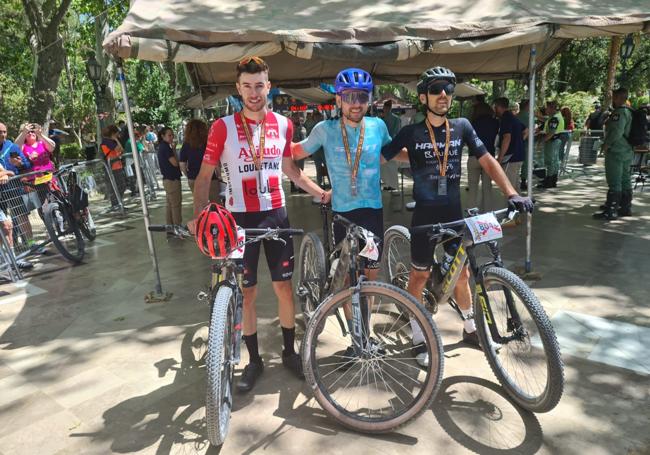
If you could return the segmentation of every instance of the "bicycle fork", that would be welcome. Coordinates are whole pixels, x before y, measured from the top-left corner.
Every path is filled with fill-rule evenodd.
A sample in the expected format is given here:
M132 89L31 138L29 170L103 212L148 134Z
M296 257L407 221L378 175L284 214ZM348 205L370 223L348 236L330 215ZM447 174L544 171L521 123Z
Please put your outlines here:
M363 351L367 344L369 336L370 323L369 318L370 314L369 303L362 305L360 299L361 279L356 285L350 288L352 292L351 296L352 322L351 334L353 347L357 356L361 357Z

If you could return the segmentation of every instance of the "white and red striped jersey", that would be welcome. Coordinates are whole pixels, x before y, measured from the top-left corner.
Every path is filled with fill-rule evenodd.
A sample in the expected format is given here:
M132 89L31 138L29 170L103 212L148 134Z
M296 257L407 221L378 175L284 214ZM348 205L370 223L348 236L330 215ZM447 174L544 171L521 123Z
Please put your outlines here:
M233 212L258 212L279 208L285 206L285 197L282 185L282 157L291 157L290 147L293 134L293 124L288 118L272 112L268 112L265 119L265 141L261 169L257 171L239 114L227 116L217 120L211 126L203 162L213 165L221 163L223 176L227 185L226 198L226 207ZM250 119L246 118L249 130L252 134L253 143L256 148L255 153L259 153L261 125Z

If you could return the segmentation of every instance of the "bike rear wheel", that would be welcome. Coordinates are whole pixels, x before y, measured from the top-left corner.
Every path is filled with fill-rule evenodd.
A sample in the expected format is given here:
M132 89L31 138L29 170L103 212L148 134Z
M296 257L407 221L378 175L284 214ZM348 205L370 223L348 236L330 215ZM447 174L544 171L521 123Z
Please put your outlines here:
M299 254L299 279L296 288L296 294L301 305L305 326L323 298L323 290L325 285L326 275L326 261L324 247L319 237L314 233L311 232L304 235L301 244Z
M532 291L521 279L511 272L501 267L490 267L485 270L483 279L487 296L487 303L475 294L474 310L479 339L491 368L503 387L513 400L522 407L533 412L547 412L556 407L563 393L564 379L563 364L557 339L550 321L538 299ZM489 326L490 322L494 323L501 337L510 339L499 346L493 342ZM494 321L489 321L483 305L489 305Z
M79 227L82 233L86 238L87 240L91 242L95 240L97 235L96 230L96 226L93 219L89 209L86 206L80 213Z
M218 290L212 308L208 338L208 344L206 360L207 376L206 417L208 440L214 446L222 445L228 433L233 400L233 377L234 367L232 363L234 339L233 327L235 302L235 296L233 290L227 286L221 286Z
M406 226L396 225L391 227L385 232L384 241L384 246L382 260L382 266L385 276L385 281L401 289L406 290L408 286L409 275L411 270L410 233ZM422 301L426 307L432 314L436 314L438 310L438 304L430 288L430 280L423 290L422 297ZM443 247L438 246L434 254L438 253L438 250Z
M351 289L345 289L327 298L315 311L306 330L302 346L303 367L307 381L314 393L316 399L326 412L343 425L356 431L368 433L381 433L391 431L415 418L430 406L442 378L443 368L443 352L442 343L434 324L425 308L406 292L391 285L377 282L361 282L360 305L366 308L367 328L362 336L364 346L359 356L347 350L353 343L349 334L343 334L335 318L331 317L351 301ZM412 330L410 320L418 326L423 334L430 361L428 367L420 367L416 364L411 342Z
M43 213L44 223L50 238L57 249L65 258L74 263L80 263L84 256L85 244L80 230L78 225L68 211L57 202L49 202L43 206Z

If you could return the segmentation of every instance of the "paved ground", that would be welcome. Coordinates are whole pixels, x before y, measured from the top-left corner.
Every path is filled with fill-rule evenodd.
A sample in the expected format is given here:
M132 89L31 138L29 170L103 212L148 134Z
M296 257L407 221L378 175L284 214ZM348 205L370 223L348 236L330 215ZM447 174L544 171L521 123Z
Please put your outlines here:
M635 217L606 224L591 219L591 214L604 197L604 180L596 167L585 174L576 166L573 178L562 178L559 189L540 195L534 230L534 269L543 275L533 286L557 328L566 367L566 390L560 405L549 414L532 415L513 406L505 397L481 353L458 346L460 326L451 311L444 307L435 318L445 343L445 378L435 403L421 418L393 434L371 437L351 433L334 424L314 402L304 384L292 378L280 365L281 337L273 299L262 297L259 305L261 349L267 368L254 393L236 396L230 435L221 453L369 453L604 454L650 454L650 363L646 348L650 343L650 305L648 297L650 236L650 190L635 197ZM153 288L153 278L142 225L135 209L129 218L103 224L96 244L89 248L84 264L74 268L55 256L46 257L24 284L0 286L0 454L208 453L203 405L204 365L197 364L190 340L196 330L205 330L207 308L194 299L197 292L207 281L207 262L191 242L156 240L164 289L175 294L170 302L146 305L142 297ZM319 212L305 196L290 197L289 211L295 225L316 230ZM503 243L505 257L511 266L523 264L523 228L509 230ZM385 195L386 225L409 222L409 214L400 210L400 196ZM261 296L272 295L266 271L261 276ZM154 206L153 221L162 221L165 211ZM189 193L185 193L185 212L191 213Z

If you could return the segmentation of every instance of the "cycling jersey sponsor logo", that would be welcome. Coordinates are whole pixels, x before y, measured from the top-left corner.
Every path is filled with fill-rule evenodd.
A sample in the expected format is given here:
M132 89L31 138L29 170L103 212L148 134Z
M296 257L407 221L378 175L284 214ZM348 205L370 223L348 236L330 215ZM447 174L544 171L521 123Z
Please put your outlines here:
M433 150L433 144L429 141L425 141L427 142L415 143L415 150ZM450 141L450 155L452 151L451 149L461 147L462 142L462 138L457 138L459 139L454 139ZM438 149L444 153L445 143L443 142L437 142Z
M267 116L265 124L265 137L271 139L277 139L280 137L279 132L279 126L274 116ZM241 123L238 115L236 115L236 127L238 139L243 143L247 144L247 140L246 135L243 128L243 124ZM249 130L253 130L256 128L249 123ZM253 141L257 142L258 138Z
M274 158L278 157L282 155L283 150L276 145L272 145L271 147L265 147L263 157L266 158ZM241 146L239 154L239 160L243 159L246 162L253 162L253 158L248 147ZM258 153L260 149L256 148L256 153Z

